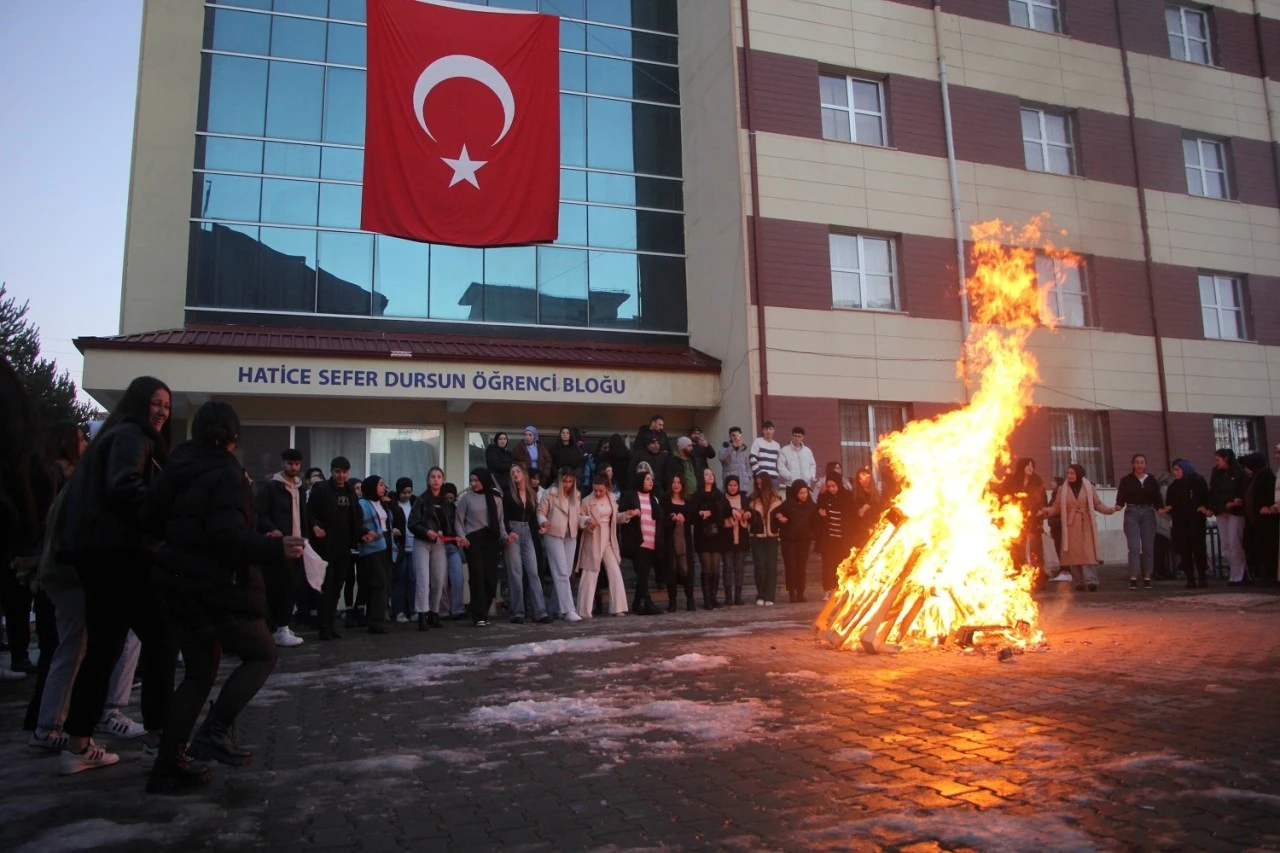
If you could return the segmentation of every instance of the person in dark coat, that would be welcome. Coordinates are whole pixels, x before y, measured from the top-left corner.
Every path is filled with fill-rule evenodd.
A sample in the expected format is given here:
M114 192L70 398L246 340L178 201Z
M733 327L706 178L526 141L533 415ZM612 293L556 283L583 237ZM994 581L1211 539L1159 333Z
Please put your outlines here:
M1266 456L1261 453L1250 453L1240 458L1241 465L1250 476L1245 485L1242 509L1244 513L1244 545L1248 572L1251 580L1270 584L1277 579L1278 541L1280 537L1280 518L1268 512L1261 512L1273 506L1276 476L1266 463Z
M856 470L852 490L851 545L860 549L865 546L879 519L883 505L883 499L877 490L871 468L867 465Z
M408 477L399 477L395 484L395 494L390 506L392 517L392 532L394 552L391 580L391 614L398 622L407 621L414 610L415 573L412 564L412 554L415 542L414 535L407 524L417 500L412 479Z
M702 467L700 487L694 496L694 544L701 570L701 580L704 609L711 610L719 607L718 596L722 559L725 548L725 520L732 515L727 500L717 485L715 473L710 468Z
M1039 513L1046 506L1043 480L1036 471L1035 461L1027 456L1016 460L1003 489L1004 495L1022 509L1023 526L1019 537L1010 544L1014 567L1021 573L1029 568L1034 573L1033 588L1043 589L1047 580L1044 573L1043 522Z
M505 491L510 487L510 470L515 461L509 443L509 438L507 432L497 432L485 453L486 462L485 466L493 476L499 488Z
M638 615L655 615L659 613L650 598L649 583L658 556L664 553L664 540L665 528L661 503L655 493L652 473L646 470L636 471L637 488L624 492L618 503L620 526L620 546L622 555L632 561L636 577L636 586L631 611Z
M151 484L168 461L171 435L169 387L151 376L134 379L81 460L68 486L59 557L74 564L82 582L85 601L86 651L77 674L64 727L68 741L60 756L60 772L66 775L116 763L119 757L92 743L91 736L103 712L111 676L131 628L142 643L142 705L145 747L157 749L174 680L176 652L164 605L151 581L156 542L142 527L140 510Z
M693 593L694 567L693 563L695 551L693 536L695 513L694 496L686 494L682 476L677 474L668 479L667 484L668 491L662 502L663 539L665 545L664 558L668 595L668 613L677 610L677 590L683 586L686 595L687 611L696 611Z
M541 443L538 429L532 425L527 425L523 432L523 439L512 451L512 457L515 463L523 464L527 470L531 472L537 469L542 482L551 482L552 476L552 458L546 446ZM506 487L500 486L505 491Z
M665 428L665 421L663 416L659 414L654 414L648 424L639 428L632 444L633 451L647 447L651 437L656 436L659 440L660 451L669 452L673 449L670 445L669 439ZM660 480L657 485L660 490L665 486Z
M299 477L303 456L298 450L290 448L281 453L282 469L261 485L256 502L258 532L274 537L293 536L304 536L310 525ZM298 579L306 579L301 560L289 560L279 566L263 566L263 571L267 594L267 620L277 646L288 647L299 645L304 641L291 631L290 622L298 596Z
M557 439L551 446L549 450L552 471L559 471L566 468L572 470L576 478L582 478L585 461L585 456L580 446L574 430L569 427L562 427L559 431ZM549 477L546 482L551 482Z
M250 763L251 753L234 742L233 729L237 717L263 685L276 663L275 645L265 620L266 598L258 565L278 567L302 555L306 540L295 533L274 537L257 532L251 487L233 453L240 433L240 420L229 403L207 402L196 413L192 422L193 438L179 447L144 499L141 511L143 526L164 544L158 553L156 578L176 627L185 664L184 677L170 701L165 717L159 752L147 784L148 793L180 792L209 782L209 770L190 764L186 756L239 766ZM226 681L189 749L187 743L216 678L224 649L241 661Z
M821 552L823 600L828 600L838 585L837 569L840 563L849 556L852 546L854 528L853 521L853 493L843 488L841 474L828 468L823 490L817 501L817 541Z
M819 517L814 503L809 500L809 486L802 480L798 479L793 481L787 491L787 496L782 505L773 511L773 520L780 532L782 556L785 570L787 587L791 602L805 602L806 570L810 546L817 526L816 521Z
M629 462L629 472L635 472L641 463L647 464L654 475L655 481L655 492L661 500L667 495L672 477L683 472L683 466L676 463L671 455L663 449L662 440L658 435L648 435L646 444L638 446ZM686 488L686 492L691 494L692 490Z
M341 634L335 623L338 598L352 567L352 550L356 548L363 533L363 516L358 503L358 499L349 481L350 463L344 456L332 459L330 478L313 486L308 499L307 507L311 525L307 535L318 554L327 562L318 611L319 639L328 640L340 638Z
M1206 545L1206 529L1210 498L1208 484L1189 460L1179 458L1173 462L1171 469L1175 480L1166 489L1165 504L1159 512L1169 516L1172 523L1172 542L1185 576L1187 588L1207 587L1208 559Z
M602 457L597 459L597 472L606 464L612 465L615 475L615 483L622 488L635 488L631 478L634 468L629 469L633 453L627 446L621 434L613 433L608 440L608 451ZM655 494L660 495L660 491L656 488L658 484L655 475Z

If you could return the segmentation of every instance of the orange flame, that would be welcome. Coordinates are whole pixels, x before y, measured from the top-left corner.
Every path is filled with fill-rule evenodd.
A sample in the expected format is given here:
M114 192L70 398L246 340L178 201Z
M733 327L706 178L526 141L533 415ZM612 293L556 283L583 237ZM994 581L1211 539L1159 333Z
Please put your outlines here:
M839 568L839 588L815 623L832 645L873 650L910 641L943 642L965 629L1006 630L1024 641L1037 636L1038 608L1031 595L1034 569L1017 570L1010 550L1022 531L1023 518L1018 504L994 490L993 474L1010 463L1009 437L1025 417L1038 376L1037 360L1027 349L1028 337L1037 326L1054 324L1047 305L1048 291L1037 286L1036 257L1043 253L1075 263L1072 255L1048 245L1042 234L1043 216L1018 230L997 220L972 226L974 272L966 283L974 320L958 368L962 379L976 379L976 388L968 405L929 420L915 421L881 440L875 456L888 462L902 486L890 509L882 516L865 547L854 550Z

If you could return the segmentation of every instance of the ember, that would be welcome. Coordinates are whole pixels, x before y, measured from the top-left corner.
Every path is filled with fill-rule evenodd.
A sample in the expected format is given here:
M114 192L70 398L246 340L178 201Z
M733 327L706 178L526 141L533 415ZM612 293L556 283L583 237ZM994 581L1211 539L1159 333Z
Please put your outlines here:
M974 319L958 369L976 388L968 405L932 419L908 423L905 428L882 439L876 450L877 460L887 460L902 487L861 550L854 549L839 567L839 588L814 623L824 640L834 646L876 652L911 642L939 645L949 641L968 646L981 638L1022 647L1039 640L1037 605L1031 595L1035 569L1017 570L1010 549L1021 533L1022 517L1018 506L995 492L992 474L1009 464L1009 436L1025 417L1038 375L1036 358L1026 349L1029 336L1038 325L1053 325L1051 312L1044 309L1048 291L1038 288L1035 261L1038 251L1072 261L1072 255L1045 244L1040 217L1018 230L997 220L972 226L974 274L966 282Z

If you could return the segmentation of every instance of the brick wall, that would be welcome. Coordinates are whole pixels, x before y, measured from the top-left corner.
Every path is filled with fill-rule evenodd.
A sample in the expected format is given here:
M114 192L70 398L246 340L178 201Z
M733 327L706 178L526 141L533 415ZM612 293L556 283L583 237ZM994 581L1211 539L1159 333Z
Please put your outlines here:
M1076 110L1076 125L1078 136L1077 155L1080 173L1089 179L1131 186L1137 185L1128 117L1087 109Z
M1065 472L1052 470L1050 444L1049 411L1041 408L1032 408L1025 419L1010 437L1010 449L1012 458L1028 457L1035 460L1038 472L1047 484L1051 484L1054 476L1060 476Z
M1280 20L1263 17L1261 21L1264 54L1261 58L1271 79L1280 81Z
M1277 197L1275 162L1273 158L1273 143L1251 139L1235 138L1230 141L1233 187L1233 196L1245 203L1271 207L1280 206L1280 201Z
M904 234L900 239L899 265L900 269L900 292L903 310L914 316L938 319L959 320L961 316L956 265L955 241L950 239Z
M1220 7L1212 9L1212 27L1215 45L1214 62L1230 72L1256 77L1262 77L1261 59L1258 53L1253 15L1236 12Z
M760 225L761 241L759 293L764 305L825 310L832 308L829 239L829 229L826 225L766 218L762 218ZM753 238L749 243L749 251L754 255L755 248ZM748 218L748 235L755 237Z
M817 61L757 50L751 50L750 81L746 77L745 51L739 49L738 58L740 101L740 114L745 122L748 114L746 97L748 82L752 89L755 112L750 119L756 131L791 135L810 138L821 138L822 134L819 94L819 67Z
M1210 413L1199 413L1172 412L1168 414L1169 421L1173 458L1187 458L1206 478L1212 465L1212 457L1215 450L1212 417ZM1172 460L1162 460L1158 463L1154 457L1149 461L1153 470L1162 471Z
M885 86L890 144L902 151L936 157L946 157L945 130L940 83L933 81L899 75L888 77Z
M1090 276L1090 295L1093 300L1092 323L1106 331L1140 335L1152 335L1154 330L1150 309L1144 263L1140 261L1099 256L1088 259L1088 272Z
M1165 469L1163 431L1161 415L1157 412L1140 412L1120 410L1112 410L1107 413L1113 474L1112 483L1118 483L1119 479L1131 470L1130 461L1135 452L1144 454L1152 471L1158 473Z
M813 451L817 465L819 478L824 474L826 462L840 460L840 442L839 401L834 399L770 395L764 417L776 424L775 439L782 445L790 441L793 426L803 426L806 431L806 444Z
M1019 100L1016 96L959 86L951 86L950 93L952 107L953 129L957 159L1013 168L1025 168L1023 149Z
M1070 0L1070 2L1059 4L1063 11L1065 32L1073 38L1086 42L1111 47L1118 47L1118 38L1113 0Z
M1250 275L1247 279L1248 290L1247 300L1250 316L1248 327L1252 337L1260 344L1275 346L1280 346L1280 278L1268 276ZM1280 442L1280 433L1275 439Z
M1181 130L1175 126L1144 119L1136 119L1135 126L1138 151L1144 184L1148 189L1173 193L1186 193L1187 189Z
M1159 320L1161 336L1203 340L1203 325L1198 287L1198 271L1194 268L1164 264L1153 264L1153 270L1156 298L1156 314Z

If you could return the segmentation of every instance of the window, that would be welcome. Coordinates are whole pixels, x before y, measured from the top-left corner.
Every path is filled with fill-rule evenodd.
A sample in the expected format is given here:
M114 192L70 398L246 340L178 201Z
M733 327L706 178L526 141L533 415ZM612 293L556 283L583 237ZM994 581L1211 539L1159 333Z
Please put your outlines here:
M1182 6L1168 6L1166 10L1166 18L1171 58L1207 65L1212 64L1210 45L1210 24L1208 12Z
M894 403L840 402L840 416L841 462L846 477L853 480L859 467L872 466L874 449L884 436L902 429L908 420L908 412L905 405ZM880 471L872 469L878 480Z
M1200 273L1199 287L1205 338L1241 340L1246 337L1241 294L1241 279L1218 274Z
M1057 326L1082 327L1088 325L1086 276L1083 262L1079 260L1040 256L1036 260L1036 270L1039 287L1046 292L1045 306L1046 320L1051 317Z
M1249 417L1215 416L1213 420L1214 442L1215 449L1228 447L1233 450L1237 457L1249 453L1260 452L1266 445L1261 418Z
M1062 476L1070 464L1080 464L1085 470L1087 478L1096 485L1109 485L1111 476L1106 451L1106 432L1105 415L1099 412L1067 410L1049 410L1052 472Z
M1075 169L1070 115L1062 113L1056 113L1036 108L1022 108L1021 113L1026 169L1065 175L1075 174Z
M1226 169L1226 147L1222 141L1204 138L1188 138L1183 140L1184 160L1189 194L1213 198L1229 198L1229 193Z
M888 238L834 233L830 235L830 254L832 281L832 303L834 307L875 310L898 310L893 240Z
M820 78L820 94L823 134L823 138L880 146L886 145L884 113L883 87L879 81L822 74Z
M1013 25L1047 32L1058 33L1061 29L1058 4L1058 0L1009 0L1010 21Z

